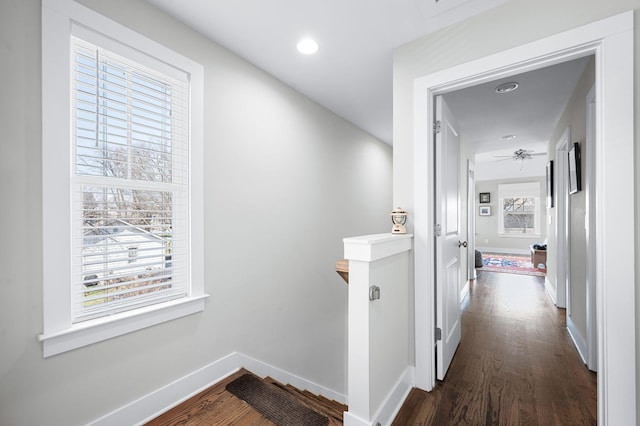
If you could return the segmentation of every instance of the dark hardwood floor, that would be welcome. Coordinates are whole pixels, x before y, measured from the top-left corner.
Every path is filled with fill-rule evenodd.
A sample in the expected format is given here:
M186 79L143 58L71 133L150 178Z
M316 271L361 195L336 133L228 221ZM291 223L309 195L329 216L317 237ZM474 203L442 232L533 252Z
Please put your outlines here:
M163 414L145 425L150 426L174 426L178 425L193 426L226 425L253 425L258 426L275 425L271 421L262 415L243 400L238 398L226 390L226 385L244 374L249 372L242 369ZM307 391L301 391L289 385L283 385L270 378L265 378L264 381L272 384L287 392L293 398L315 411L326 416L329 420L328 426L343 425L343 412L348 409L345 405L314 395Z
M585 367L572 343L565 326L565 310L556 308L545 292L543 278L490 272L479 272L479 278L471 285L470 294L463 306L462 339L444 381L438 382L432 393L413 389L392 424L401 425L595 425L597 417L597 376Z
M472 284L469 296L463 305L462 328L462 339L445 380L438 383L432 393L413 389L392 424L398 425L596 425L597 395L596 374L589 371L580 360L565 327L565 311L554 306L545 292L543 278L481 271L478 280ZM225 390L225 385L246 372L241 370L226 379L170 410L148 424L153 426L184 425L269 425L273 424L250 406ZM348 410L346 406L310 394L285 385L277 384L307 405L328 417L331 425L342 425L342 412Z

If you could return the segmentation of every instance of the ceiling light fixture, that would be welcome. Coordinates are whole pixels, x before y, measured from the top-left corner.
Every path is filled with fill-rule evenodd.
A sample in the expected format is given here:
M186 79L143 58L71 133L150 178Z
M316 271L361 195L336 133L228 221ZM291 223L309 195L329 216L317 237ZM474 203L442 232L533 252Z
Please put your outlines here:
M511 140L516 139L517 136L513 134L509 134L501 137L501 139L507 141Z
M508 93L514 91L519 88L519 83L515 82L510 82L502 84L495 88L495 92L499 94L503 94Z
M493 156L500 159L495 161L513 160L519 167L521 171L522 171L527 160L532 160L534 156L544 156L548 154L546 152L536 153L532 150L529 150L520 148L515 151L512 155L505 155Z
M319 47L318 43L311 39L304 39L297 43L297 48L299 52L306 55L310 55L315 53L318 51Z

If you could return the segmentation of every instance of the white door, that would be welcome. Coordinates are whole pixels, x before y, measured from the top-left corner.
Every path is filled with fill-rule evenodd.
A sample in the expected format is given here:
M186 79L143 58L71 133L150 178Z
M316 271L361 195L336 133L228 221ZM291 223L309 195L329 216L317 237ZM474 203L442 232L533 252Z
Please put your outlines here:
M436 153L435 157L436 207L435 217L436 221L436 261L436 326L440 331L440 338L436 343L436 371L438 380L443 380L461 338L461 318L459 298L460 292L460 275L462 248L459 232L459 138L452 114L441 96L436 96L436 124L435 139Z

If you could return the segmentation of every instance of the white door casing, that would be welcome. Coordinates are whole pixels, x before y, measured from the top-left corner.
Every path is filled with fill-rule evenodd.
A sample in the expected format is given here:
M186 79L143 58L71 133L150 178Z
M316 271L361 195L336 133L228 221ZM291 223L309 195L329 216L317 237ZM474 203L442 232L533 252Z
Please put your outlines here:
M587 113L586 126L586 171L585 176L586 208L587 216L585 220L586 225L587 281L587 355L587 365L590 370L597 371L598 361L598 340L596 314L596 281L597 277L596 268L597 251L596 228L597 213L594 181L595 171L594 149L595 141L596 106L595 85L588 93L586 97L586 109Z
M436 189L436 227L440 230L436 236L435 241L437 263L436 270L436 327L441 330L440 339L436 341L437 378L443 381L461 338L460 286L461 264L461 253L459 208L460 204L459 187L460 141L454 118L442 96L436 96L436 124L435 139L436 153L435 157Z
M556 289L554 301L557 307L562 308L567 308L567 315L570 315L570 308L567 302L569 299L570 267L569 269L570 249L570 241L569 234L570 230L569 221L568 169L568 162L567 157L570 146L570 128L567 126L556 146L556 201L555 206L556 216L555 221L556 243Z
M467 235L468 265L467 263L468 269L467 280L471 280L476 278L475 255L476 213L475 212L476 208L475 199L475 163L471 160L467 160L467 178L468 182L467 189L468 196L467 213L467 220L468 224L467 231Z
M596 287L598 342L598 424L636 424L635 247L634 112L634 11L628 11L466 63L447 68L415 79L413 94L413 136L414 251L415 339L416 358L415 383L420 389L431 390L435 384L435 365L433 295L435 287L435 254L430 243L434 236L433 145L432 136L434 97L440 94L590 55L596 55L596 83L595 188L596 202L599 208L595 231L599 247L596 259Z

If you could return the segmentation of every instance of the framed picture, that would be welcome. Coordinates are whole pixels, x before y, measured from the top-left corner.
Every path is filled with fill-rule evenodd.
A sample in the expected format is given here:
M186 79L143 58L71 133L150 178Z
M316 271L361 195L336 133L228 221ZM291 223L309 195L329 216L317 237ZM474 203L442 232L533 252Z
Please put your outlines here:
M553 165L553 161L549 161L546 167L546 208L550 208L554 207L554 180Z
M479 199L480 203L490 203L490 193L488 192L483 192L479 194Z
M491 213L491 207L489 206L480 206L479 209L479 215L482 216L489 216Z
M569 194L573 194L579 192L581 189L581 162L580 147L578 142L576 142L571 149L568 154L569 176Z

